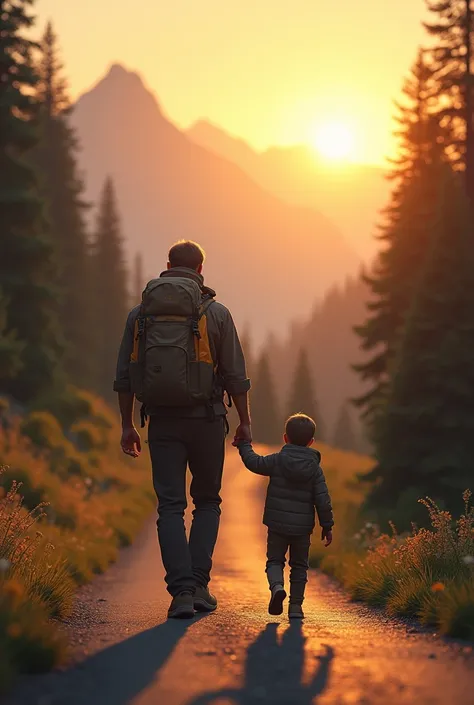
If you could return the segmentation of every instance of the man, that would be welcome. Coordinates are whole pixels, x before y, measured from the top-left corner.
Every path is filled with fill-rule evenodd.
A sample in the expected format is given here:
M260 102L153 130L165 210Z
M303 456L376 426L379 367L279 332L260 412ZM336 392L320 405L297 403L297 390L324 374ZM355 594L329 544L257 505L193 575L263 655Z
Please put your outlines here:
M129 313L119 353L114 388L118 393L122 425L121 445L124 453L136 457L141 451L140 436L133 422L135 394L146 400L146 408L142 410L142 419L149 417L148 439L152 463L154 488L158 499L158 535L168 590L172 596L168 617L191 618L196 611L214 611L218 604L208 589L213 553L218 533L221 501L220 492L225 450L225 437L228 429L224 399L225 392L232 398L240 420L235 437L251 441L251 431L248 401L250 382L247 377L244 357L236 329L230 313L223 305L214 301L215 292L204 286L202 271L205 253L199 245L190 241L180 241L170 249L167 270L147 286L141 306L137 306ZM187 464L192 477L190 490L194 505L192 525L188 544L185 531L186 486L185 481ZM193 297L195 292L198 297L199 315L181 315ZM198 379L201 389L191 388L194 379ZM176 373L176 367L186 364L186 370ZM183 355L188 340L191 347ZM192 400L181 405L180 399Z

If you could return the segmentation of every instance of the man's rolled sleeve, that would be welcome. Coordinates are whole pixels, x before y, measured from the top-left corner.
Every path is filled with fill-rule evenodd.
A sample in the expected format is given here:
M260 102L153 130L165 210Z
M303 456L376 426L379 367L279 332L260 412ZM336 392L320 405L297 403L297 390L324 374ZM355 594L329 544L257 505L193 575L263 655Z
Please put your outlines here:
M116 377L113 386L114 391L121 392L130 393L131 391L129 367L130 359L133 349L133 341L135 321L138 314L139 307L137 305L129 314L127 320L118 355L116 373Z
M236 328L230 312L224 308L225 313L220 328L221 335L220 339L218 369L224 385L225 390L232 396L242 394L248 392L250 388L250 381L247 376L246 369L245 358Z

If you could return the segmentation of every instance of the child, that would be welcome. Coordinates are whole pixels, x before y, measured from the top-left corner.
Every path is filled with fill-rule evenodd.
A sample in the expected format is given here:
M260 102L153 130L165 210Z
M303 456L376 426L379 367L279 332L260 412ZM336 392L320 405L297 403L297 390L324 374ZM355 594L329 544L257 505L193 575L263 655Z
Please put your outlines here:
M315 523L315 507L322 530L321 540L326 539L326 547L332 542L333 515L330 498L322 469L319 464L321 457L319 452L310 448L313 443L316 424L308 415L296 414L287 419L284 437L285 444L279 452L271 455L261 456L255 453L250 442L236 438L234 442L246 467L253 472L270 478L267 491L263 521L268 528L267 557L266 569L271 595L268 611L273 615L282 614L286 593L284 587L284 569L287 551L289 547L290 587L289 618L304 618L302 607L307 576L310 539Z

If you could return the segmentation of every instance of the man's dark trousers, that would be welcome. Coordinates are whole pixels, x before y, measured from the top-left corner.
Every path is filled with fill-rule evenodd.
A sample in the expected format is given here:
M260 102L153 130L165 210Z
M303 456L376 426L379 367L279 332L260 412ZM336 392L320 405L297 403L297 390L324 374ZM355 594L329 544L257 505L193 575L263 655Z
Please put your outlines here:
M294 536L285 535L269 530L267 545L267 561L266 570L270 588L277 584L284 584L284 569L287 552L289 548L290 581L290 602L299 604L303 602L309 564L308 560L311 536L307 534Z
M224 417L219 416L212 420L205 418L163 418L151 415L148 436L152 464L154 488L158 499L158 535L168 590L174 596L185 590L194 591L196 585L207 586L210 579L213 552L219 530L221 496L220 492L225 451L226 422ZM194 503L193 520L188 543L185 530L184 517L186 506L186 469L188 464L192 478L190 492Z

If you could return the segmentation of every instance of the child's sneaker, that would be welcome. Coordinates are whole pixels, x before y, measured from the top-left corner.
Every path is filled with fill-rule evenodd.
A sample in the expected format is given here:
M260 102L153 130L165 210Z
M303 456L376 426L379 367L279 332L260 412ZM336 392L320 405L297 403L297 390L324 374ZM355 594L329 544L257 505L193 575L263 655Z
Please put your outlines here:
M271 596L268 609L269 614L274 615L281 615L283 611L283 603L286 597L286 592L282 584L275 584L271 589Z
M303 612L301 604L295 603L291 603L290 601L288 615L289 619L304 619L304 612Z

